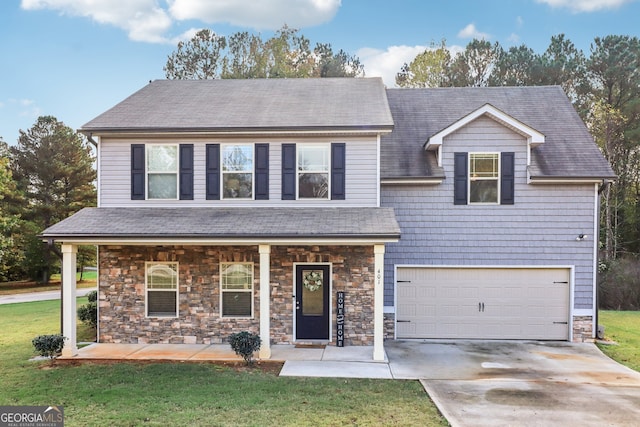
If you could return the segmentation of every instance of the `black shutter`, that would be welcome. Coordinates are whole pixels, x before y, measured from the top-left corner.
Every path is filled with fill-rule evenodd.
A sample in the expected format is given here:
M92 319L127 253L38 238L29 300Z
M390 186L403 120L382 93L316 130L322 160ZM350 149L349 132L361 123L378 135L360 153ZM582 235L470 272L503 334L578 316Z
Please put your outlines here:
M131 144L131 200L145 200L145 144Z
M468 165L468 153L454 153L454 205L466 205L468 200L467 193L468 171L467 173Z
M514 205L514 186L515 182L514 171L514 152L505 152L501 154L501 186L500 203L506 205Z
M193 200L194 198L193 190L194 172L193 162L194 162L194 144L180 144L179 149L180 178L179 182L180 184L180 195L179 193L180 200Z
M263 143L255 144L255 200L269 200L269 144Z
M282 144L282 200L296 200L296 144Z
M345 200L345 182L346 160L346 148L345 143L331 143L331 200Z
M220 200L220 144L206 144L206 200Z

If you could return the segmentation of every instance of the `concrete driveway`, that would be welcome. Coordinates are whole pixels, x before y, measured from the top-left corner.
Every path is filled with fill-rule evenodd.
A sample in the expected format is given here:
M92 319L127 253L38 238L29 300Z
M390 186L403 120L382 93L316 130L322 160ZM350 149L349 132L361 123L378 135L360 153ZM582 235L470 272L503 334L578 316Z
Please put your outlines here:
M640 422L640 374L615 362L603 355L594 344L576 344L560 342L488 341L389 341L385 343L391 371L394 378L419 379L442 413L453 426L637 426Z

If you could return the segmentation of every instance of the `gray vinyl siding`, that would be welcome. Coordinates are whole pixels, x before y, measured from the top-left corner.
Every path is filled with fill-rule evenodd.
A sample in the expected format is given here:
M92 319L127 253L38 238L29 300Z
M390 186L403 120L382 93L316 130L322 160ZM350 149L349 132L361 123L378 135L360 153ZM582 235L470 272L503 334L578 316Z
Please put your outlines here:
M186 206L198 207L217 206L237 207L242 206L254 207L267 206L313 206L374 207L378 205L377 138L373 137L354 137L291 139L287 138L246 140L216 139L177 139L173 140L145 139L124 139L102 138L99 144L100 155L99 206L103 207ZM346 200L281 200L281 148L283 143L331 143L342 142L346 144ZM270 187L269 200L206 200L205 193L205 144L218 143L235 143L269 143L269 183ZM130 145L134 144L176 144L185 143L194 144L194 200L131 200L130 165Z
M393 269L395 264L435 265L522 266L575 266L574 309L591 309L593 305L593 273L595 184L575 185L571 184L541 185L527 184L526 168L527 148L525 138L487 118L481 118L445 139L442 146L442 162L447 177L440 185L408 186L390 185L381 187L381 205L394 207L402 233L400 242L386 245L385 262L385 305L392 306L394 294ZM515 152L515 205L453 205L453 152L504 152ZM575 241L579 234L589 235L584 241Z

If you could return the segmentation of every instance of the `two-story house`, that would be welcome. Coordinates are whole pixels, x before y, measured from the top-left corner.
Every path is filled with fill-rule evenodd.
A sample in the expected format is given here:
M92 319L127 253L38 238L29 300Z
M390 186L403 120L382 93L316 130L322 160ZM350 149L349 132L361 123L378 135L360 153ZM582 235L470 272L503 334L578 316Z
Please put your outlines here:
M578 340L594 337L599 187L615 177L568 100L559 87L386 90L380 79L337 79L155 81L80 128L98 147L98 207L84 210L42 232L42 238L62 243L63 265L65 355L75 355L75 253L79 244L98 244L99 270L99 343L221 343L233 332L250 330L262 336L261 358L268 358L273 344L321 342L372 346L373 360L384 360L384 338L485 338Z

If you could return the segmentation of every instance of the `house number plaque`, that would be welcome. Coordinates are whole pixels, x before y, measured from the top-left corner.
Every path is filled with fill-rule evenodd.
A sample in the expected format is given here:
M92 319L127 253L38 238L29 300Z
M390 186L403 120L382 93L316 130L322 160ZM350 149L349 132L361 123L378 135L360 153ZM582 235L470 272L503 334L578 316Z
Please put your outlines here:
M336 321L337 333L337 347L344 347L344 291L337 291L337 317Z

